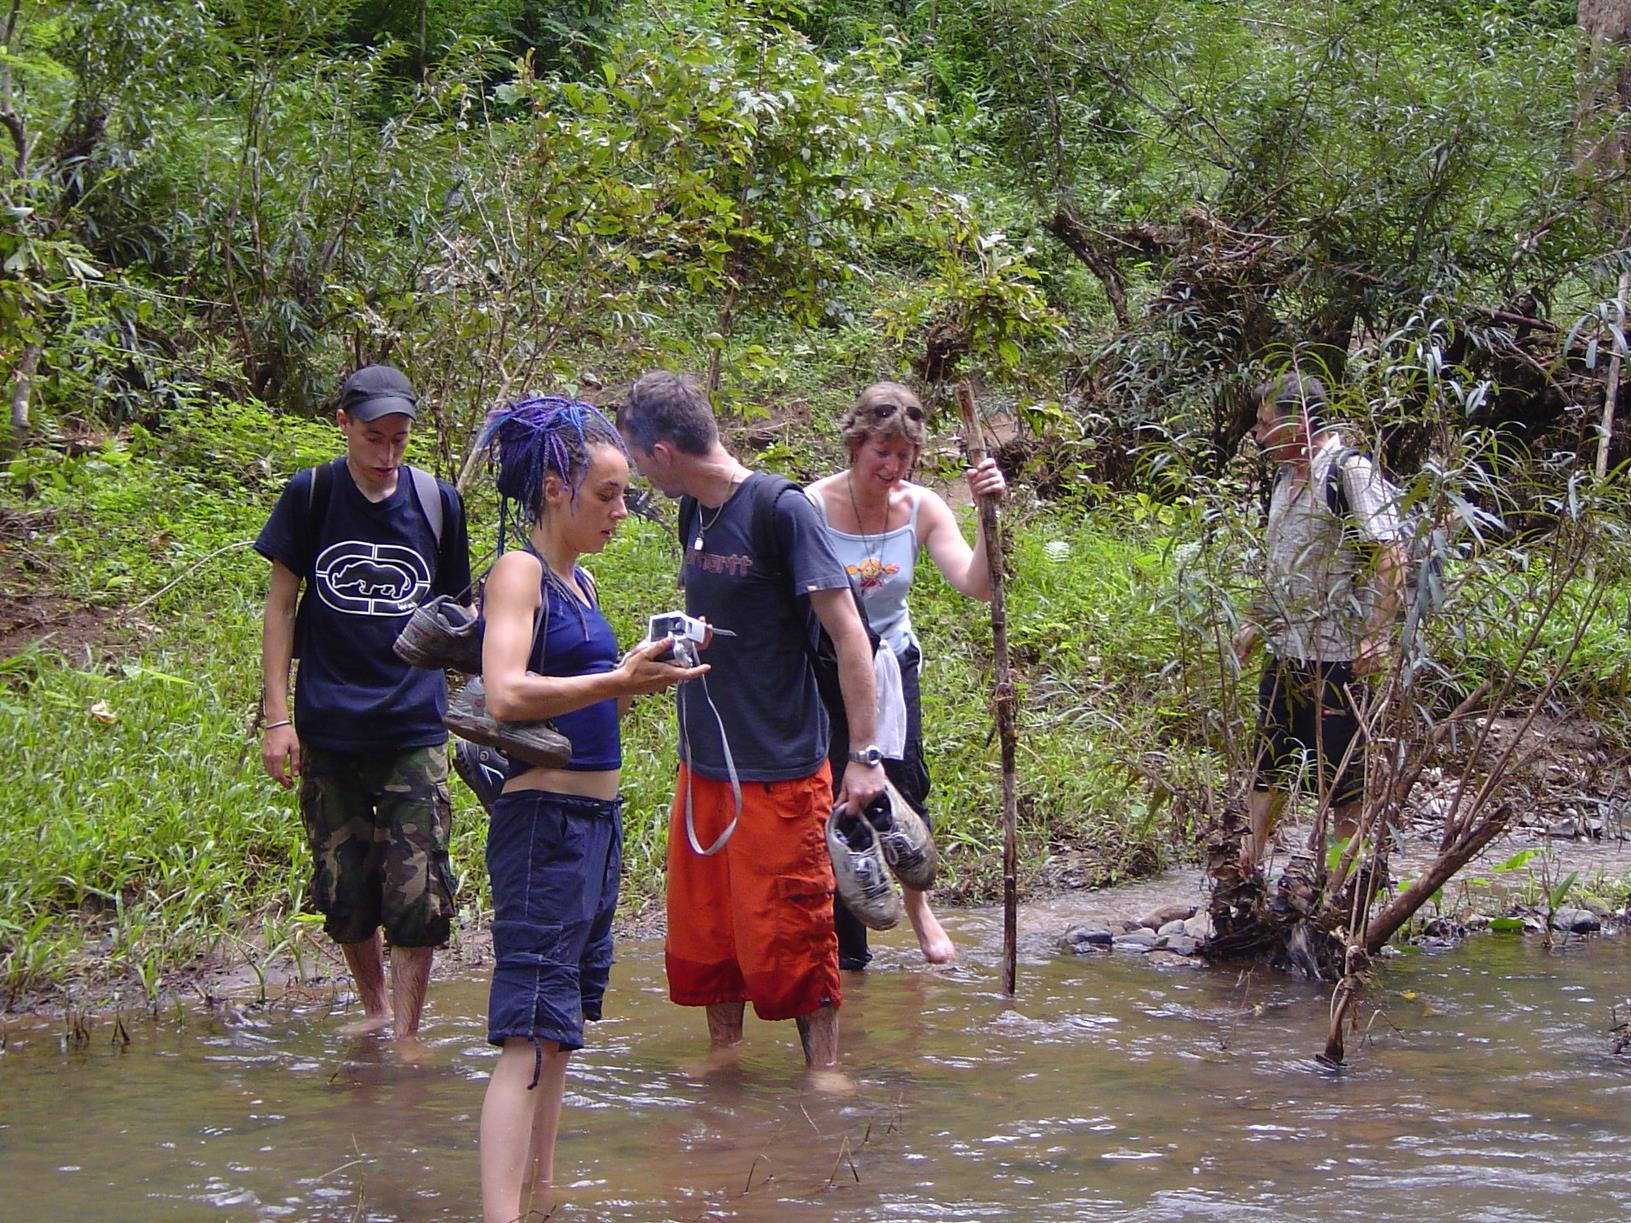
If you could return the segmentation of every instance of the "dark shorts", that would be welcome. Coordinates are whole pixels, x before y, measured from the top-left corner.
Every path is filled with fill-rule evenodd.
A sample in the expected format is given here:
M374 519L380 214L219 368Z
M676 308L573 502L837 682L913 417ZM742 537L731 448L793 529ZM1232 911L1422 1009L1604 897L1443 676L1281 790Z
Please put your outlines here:
M448 853L451 814L445 745L407 749L397 752L335 752L302 744L299 801L314 867L308 892L313 906L325 916L324 930L338 943L361 943L383 926L392 945L404 947L440 947L449 939L456 888Z
M886 776L932 831L931 817L926 807L931 781L924 757L921 708L921 652L914 643L899 659L906 716L906 731L903 759L884 759L883 766ZM838 934L840 967L846 970L861 970L870 960L866 928L845 906L841 897L834 895L835 926ZM840 787L849 749L847 725L840 714L832 718L833 732L829 750L829 762L833 773L835 798Z
M1330 806L1345 806L1363 799L1364 741L1355 705L1363 684L1355 678L1352 662L1313 662L1268 656L1259 685L1259 713L1254 754L1254 789L1299 789L1318 795L1330 790Z
M621 799L603 800L536 790L522 790L500 795L491 814L486 852L494 909L492 928L495 963L489 999L488 1041L500 1045L509 1037L556 1042L563 1052L583 1047L583 1022L600 1020L612 957L612 922L618 896L621 861Z

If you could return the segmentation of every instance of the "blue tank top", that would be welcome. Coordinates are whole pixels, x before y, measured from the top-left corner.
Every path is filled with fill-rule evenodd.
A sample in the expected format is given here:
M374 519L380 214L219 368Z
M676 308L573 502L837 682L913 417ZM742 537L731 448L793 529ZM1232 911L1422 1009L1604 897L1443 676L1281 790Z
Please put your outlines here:
M595 598L588 606L566 596L546 581L540 585L546 618L527 665L534 674L563 677L610 672L618 666L620 655L615 637ZM619 715L616 700L611 698L551 718L549 723L572 743L572 754L566 770L595 772L617 769L621 766ZM522 761L512 761L508 776L513 777L533 767ZM593 591L592 584L580 568L574 574L581 588Z
M913 487L907 524L878 536L853 534L835 529L827 519L825 507L819 495L809 496L825 525L833 550L859 587L870 626L898 657L915 641L906 600L912 586L919 547L916 526L923 489Z

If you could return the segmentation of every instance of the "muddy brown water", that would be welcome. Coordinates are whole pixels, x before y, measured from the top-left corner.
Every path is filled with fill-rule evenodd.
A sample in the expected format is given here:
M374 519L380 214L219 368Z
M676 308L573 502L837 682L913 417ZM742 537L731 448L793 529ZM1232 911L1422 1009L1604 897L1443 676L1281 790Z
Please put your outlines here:
M1078 958L1054 954L1053 936L1074 921L1101 915L1106 902L1085 897L1030 907L1023 916L1018 998L999 994L1000 917L980 910L949 914L965 963L951 973L924 970L902 931L883 936L875 970L846 980L842 1059L856 1089L845 1098L819 1094L804 1081L792 1025L750 1022L744 1058L734 1069L700 1072L701 1018L666 1002L658 941L624 941L604 1021L573 1064L558 1164L564 1182L552 1218L585 1220L1414 1219L1587 1221L1631 1219L1631 1066L1608 1055L1611 1010L1631 993L1631 937L1606 938L1546 952L1535 939L1488 935L1442 953L1408 954L1390 962L1375 991L1369 1038L1350 1045L1351 1068L1334 1075L1315 1064L1328 999L1321 990L1274 975L1155 967L1131 955ZM433 986L424 1065L403 1065L384 1042L338 1035L352 1011L313 1003L207 1018L128 1023L131 1044L115 1047L111 1021L99 1019L85 1048L66 1051L55 1027L11 1027L0 1061L0 1219L458 1220L478 1217L476 1123L491 1053L484 1040L485 979L469 975ZM1120 889L1113 907L1137 912L1138 890ZM1150 885L1149 899L1171 899L1171 880Z

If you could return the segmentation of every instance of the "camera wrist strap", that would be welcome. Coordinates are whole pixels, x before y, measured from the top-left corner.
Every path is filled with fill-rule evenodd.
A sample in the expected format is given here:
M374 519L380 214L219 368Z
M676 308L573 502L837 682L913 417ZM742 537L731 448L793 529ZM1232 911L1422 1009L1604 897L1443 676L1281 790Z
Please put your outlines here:
M682 699L677 702L680 734L685 746L686 777L684 810L686 832L692 849L700 856L713 856L723 849L735 832L742 810L742 799L740 783L721 716L708 691L706 675L692 682L701 683L704 697L717 723L734 805L734 813L729 823L711 847L704 849L695 831L692 793L693 755L686 722L686 702Z

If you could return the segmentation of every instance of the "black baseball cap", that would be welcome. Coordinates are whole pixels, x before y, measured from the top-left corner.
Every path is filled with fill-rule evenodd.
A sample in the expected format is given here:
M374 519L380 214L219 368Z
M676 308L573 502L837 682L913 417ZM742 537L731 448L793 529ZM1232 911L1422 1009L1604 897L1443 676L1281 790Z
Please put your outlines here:
M364 422L371 421L387 414L399 413L415 419L418 396L407 378L400 370L388 365L379 364L361 367L347 378L342 388L339 406L353 419Z

